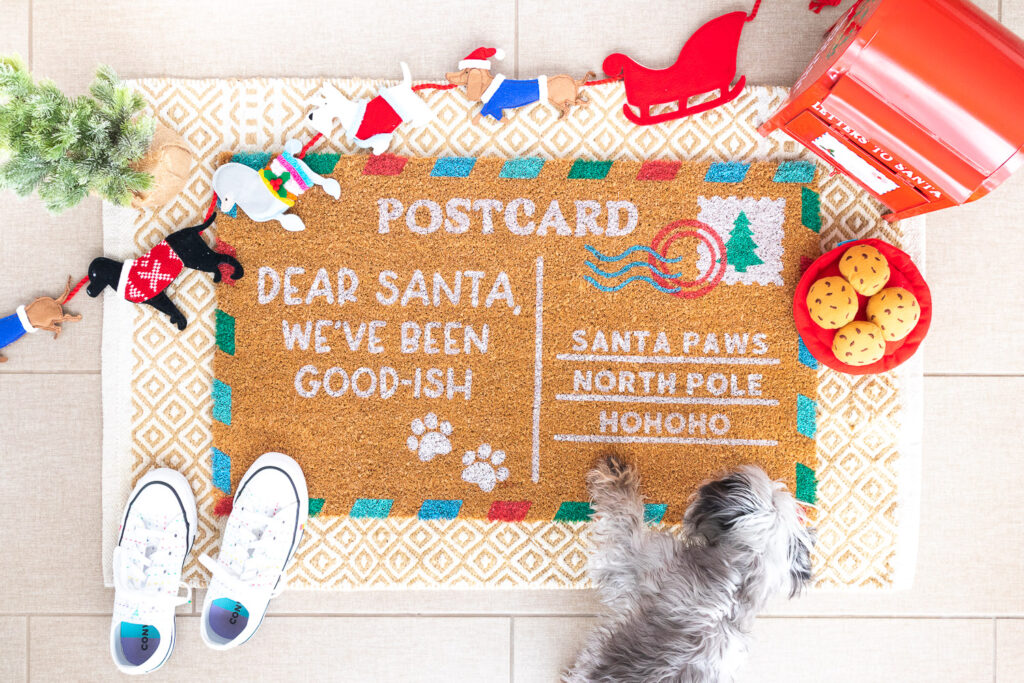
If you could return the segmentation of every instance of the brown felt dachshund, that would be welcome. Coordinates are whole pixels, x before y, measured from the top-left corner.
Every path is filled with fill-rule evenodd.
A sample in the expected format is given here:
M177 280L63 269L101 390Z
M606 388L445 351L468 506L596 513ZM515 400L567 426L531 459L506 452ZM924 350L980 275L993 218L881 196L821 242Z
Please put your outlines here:
M479 48L458 63L460 71L445 73L448 83L466 87L466 97L472 101L480 101L484 103L477 120L487 115L501 121L503 109L513 109L540 101L547 100L560 110L559 119L567 115L573 105L587 106L590 101L580 96L580 88L596 74L589 72L579 81L567 75L541 76L535 79L523 80L506 79L503 75L492 76L490 72L491 56L501 60L503 52L490 48Z
M82 316L65 314L62 307L66 301L71 289L71 277L69 276L66 287L62 295L56 299L49 297L39 297L27 305L20 307L15 314L0 319L0 348L19 338L27 332L42 330L53 332L54 338L58 338L62 330L62 323L80 321ZM8 361L6 357L0 355L0 363Z

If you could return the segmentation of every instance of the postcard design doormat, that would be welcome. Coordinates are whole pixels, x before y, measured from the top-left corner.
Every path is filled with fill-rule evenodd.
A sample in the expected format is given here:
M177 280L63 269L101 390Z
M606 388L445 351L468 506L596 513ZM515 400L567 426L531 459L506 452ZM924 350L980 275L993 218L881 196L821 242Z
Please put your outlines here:
M214 398L214 480L226 495L252 461L267 449L287 452L301 461L319 514L362 517L481 518L506 521L587 519L584 474L600 453L613 449L636 461L644 473L650 520L677 520L700 481L742 463L756 462L797 489L798 470L814 468L817 374L802 355L789 310L801 263L818 252L818 194L806 185L814 180L814 165L805 162L759 163L608 162L575 160L371 157L341 157L332 174L342 185L341 201L311 192L294 207L308 227L292 234L239 216L218 218L219 237L235 247L250 274L235 287L218 289Z
M155 313L111 299L104 301L103 370L104 436L104 557L109 558L124 502L136 481L153 467L175 467L190 478L200 506L196 550L216 555L222 521L214 509L225 493L214 484L213 473L224 474L224 459L213 450L213 364L216 355L217 287L200 274L183 277L173 295L196 316L182 334ZM815 565L815 586L888 588L906 586L913 575L919 488L921 364L910 362L891 374L855 378L819 367L814 479L803 471L805 492L814 491L817 499ZM590 525L548 521L505 523L462 517L444 522L407 517L369 518L313 515L288 580L291 587L325 589L460 586L586 588L585 562ZM748 86L736 100L714 111L639 130L620 115L626 99L620 82L591 87L592 105L582 115L557 120L554 108L524 109L495 127L474 125L469 101L455 91L423 91L439 118L423 129L397 130L393 152L408 156L535 156L561 158L700 160L709 162L814 159L812 154L784 136L761 137L754 127L785 102L786 88ZM210 201L210 180L218 154L233 149L279 151L289 138L307 139L315 133L305 125L306 101L324 82L320 79L256 79L236 80L148 79L132 82L155 107L150 113L187 137L199 161L185 190L159 212L142 212L104 204L104 252L125 258L149 248L192 218L201 219ZM841 175L820 177L821 250L845 240L875 235L909 251L920 265L924 256L923 217L889 224L881 216L883 208ZM330 79L348 98L372 97L381 83L358 79ZM306 159L359 152L341 138L321 141ZM205 575L194 554L183 575L193 585L205 585ZM105 562L104 579L111 586L111 563ZM663 527L680 534L678 523Z

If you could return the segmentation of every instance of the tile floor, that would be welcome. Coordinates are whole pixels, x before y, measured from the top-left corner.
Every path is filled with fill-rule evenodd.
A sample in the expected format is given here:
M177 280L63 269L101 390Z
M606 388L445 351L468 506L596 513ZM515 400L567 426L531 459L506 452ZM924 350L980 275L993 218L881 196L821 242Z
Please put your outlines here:
M1024 233L1015 222L1024 208L1024 173L979 203L929 217L927 270L936 303L933 330L926 348L926 409L921 542L917 582L912 590L889 595L822 593L772 605L760 622L744 681L1024 681L1024 463L1021 440L1024 435L1024 318L1016 309L1024 294L1019 268L1024 259ZM603 55L622 49L651 64L670 63L683 40L707 18L746 6L745 0L633 1L435 0L415 6L396 0L279 3L268 0L107 1L102 5L72 1L0 0L0 52L18 51L35 70L71 90L83 90L96 63L109 62L125 76L395 76L399 59L408 60L416 78L438 75L476 45L503 45L509 73L598 71ZM100 305L80 297L73 308L86 317L56 343L38 334L7 350L12 361L0 367L0 622L0 681L114 679L106 649L111 594L100 581ZM251 646L221 655L201 647L192 610L184 609L175 653L159 680L274 680L305 679L360 681L554 681L591 625L599 606L589 592L505 591L286 593ZM99 202L89 201L56 219L35 204L1 195L0 208L0 311L12 310L25 297L43 293L102 251ZM743 35L738 66L751 83L791 84L809 60L836 11L810 14L804 0L768 0ZM1024 34L1024 0L986 0L979 4L1016 31Z

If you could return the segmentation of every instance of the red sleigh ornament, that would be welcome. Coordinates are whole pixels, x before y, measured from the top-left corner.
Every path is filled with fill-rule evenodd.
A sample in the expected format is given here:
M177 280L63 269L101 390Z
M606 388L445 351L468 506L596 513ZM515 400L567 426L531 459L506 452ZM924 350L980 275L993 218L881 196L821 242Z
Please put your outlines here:
M706 23L693 34L682 48L675 63L666 69L650 69L639 64L624 54L612 54L604 60L603 69L608 76L623 78L628 105L623 106L623 112L627 119L638 125L650 125L699 113L729 102L739 95L745 84L745 76L741 76L732 86L736 71L736 59L739 41L744 24L756 16L760 0L757 0L750 15L740 11L718 17ZM720 91L719 97L690 106L688 99L716 90ZM651 115L651 106L678 103L677 110Z

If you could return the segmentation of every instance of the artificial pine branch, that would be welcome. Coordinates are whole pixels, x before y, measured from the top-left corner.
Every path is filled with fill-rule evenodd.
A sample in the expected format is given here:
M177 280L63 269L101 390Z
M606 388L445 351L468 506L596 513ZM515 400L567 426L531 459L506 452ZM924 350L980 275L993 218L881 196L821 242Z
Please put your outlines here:
M152 140L156 122L141 114L146 104L139 94L122 85L115 72L108 66L100 66L87 95L71 98L61 92L53 82L46 80L35 81L19 57L0 57L0 188L10 189L23 196L35 193L51 212L57 213L73 206L92 192L114 203L125 205L131 202L134 193L149 189L154 181L152 175L132 169L132 164L144 156Z

